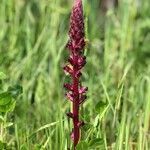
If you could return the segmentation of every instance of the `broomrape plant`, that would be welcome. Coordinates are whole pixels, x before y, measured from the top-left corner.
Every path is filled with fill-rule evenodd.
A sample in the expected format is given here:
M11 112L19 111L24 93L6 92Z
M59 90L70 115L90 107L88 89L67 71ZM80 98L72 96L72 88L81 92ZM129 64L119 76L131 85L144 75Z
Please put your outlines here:
M72 112L67 113L67 116L71 118L73 121L73 127L71 135L71 139L73 140L74 145L74 149L76 149L76 145L78 144L80 137L80 127L84 125L84 122L79 120L79 108L81 104L85 101L86 97L86 93L88 89L87 87L82 86L80 78L82 74L81 71L81 70L84 66L86 63L86 58L83 53L84 52L85 42L84 23L83 11L82 0L75 0L74 3L71 14L70 20L69 39L67 46L70 55L68 60L69 64L64 67L64 71L70 75L73 82L64 84L64 87L69 91L66 93L66 97L72 102L73 107Z

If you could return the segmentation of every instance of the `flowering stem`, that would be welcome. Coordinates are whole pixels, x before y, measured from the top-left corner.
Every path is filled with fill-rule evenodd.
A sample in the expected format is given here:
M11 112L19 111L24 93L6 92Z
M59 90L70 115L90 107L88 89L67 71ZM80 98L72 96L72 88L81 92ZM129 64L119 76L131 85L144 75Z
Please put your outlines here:
M79 88L78 90L79 84L78 86L79 82L79 79L76 77L75 76L78 70L77 71L77 67L75 64L73 67L74 72L73 79L73 88L74 94L73 92L74 97L73 106L73 116L74 114L73 122L74 128L73 133L74 131L73 135L74 133L73 137L74 135L73 139L74 137L74 148L78 142L80 137L79 137L80 135L79 130L80 130L78 126L79 118ZM73 54L73 58L76 62L77 59L77 56L74 56Z
M82 68L83 68L86 63L86 58L83 54L83 51L85 46L84 27L84 21L83 14L82 1L80 0L75 0L71 15L70 21L70 25L69 36L70 38L67 44L67 48L69 49L70 55L69 59L68 60L70 64L69 64L64 67L64 71L71 75L72 81L72 83L68 83L63 86L69 91L66 94L67 98L73 103L73 108L72 112L67 113L68 117L71 117L69 118L73 119L73 129L71 135L74 145L74 150L75 150L80 138L80 127L85 124L81 121L79 121L79 111L80 106L84 101L86 99L86 95L87 87L85 87L81 86L81 83L80 78L82 74L81 73Z

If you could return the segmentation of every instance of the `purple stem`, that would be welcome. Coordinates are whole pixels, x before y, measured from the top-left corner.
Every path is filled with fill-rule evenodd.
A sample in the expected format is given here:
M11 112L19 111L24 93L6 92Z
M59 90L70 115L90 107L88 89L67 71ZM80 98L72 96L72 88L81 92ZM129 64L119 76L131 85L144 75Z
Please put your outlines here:
M79 78L78 78L75 76L78 70L77 65L74 65L73 68L74 72L73 79L73 93L74 97L73 104L73 116L74 114L73 123L74 127L73 131L74 145L74 150L76 146L77 145L80 138L80 130L78 126L79 120L79 87L78 89L79 85ZM73 55L74 64L77 64L78 56Z
M84 27L84 21L83 14L82 1L80 0L75 0L74 2L74 6L73 6L71 15L70 19L69 40L67 44L67 48L69 49L70 55L69 59L68 60L70 64L65 66L64 69L65 72L69 73L72 79L72 83L70 84L65 84L64 87L69 91L66 95L69 100L73 103L73 108L72 112L67 113L67 116L73 119L73 130L71 134L71 137L74 143L74 150L75 150L80 138L80 127L84 125L84 122L80 121L79 120L79 108L86 98L85 92L86 94L87 90L87 87L81 87L81 83L80 79L81 75L82 75L81 70L84 66L86 63L86 58L83 54L83 51L85 46Z

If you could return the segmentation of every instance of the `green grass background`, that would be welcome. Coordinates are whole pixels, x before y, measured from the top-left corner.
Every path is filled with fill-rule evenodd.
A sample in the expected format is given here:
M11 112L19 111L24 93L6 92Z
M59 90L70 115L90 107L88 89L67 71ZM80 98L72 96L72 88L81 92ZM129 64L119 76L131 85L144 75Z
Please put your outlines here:
M86 126L82 130L82 140L85 145L94 139L101 139L92 150L106 150L110 149L117 150L150 150L150 4L149 0L119 0L118 10L115 11L109 10L105 18L100 11L100 0L84 0L84 9L86 29L86 37L88 41L88 45L85 53L87 57L87 64L83 72L83 84L89 87L88 98L81 110L81 118L86 121ZM10 118L14 124L7 132L7 143L14 146L15 150L65 150L71 146L70 133L72 126L71 122L64 114L70 110L70 103L65 99L64 94L63 83L69 79L63 72L62 66L67 62L68 52L65 47L68 37L67 35L69 22L69 18L72 5L72 0L0 0L0 70L7 74L8 79L4 86L17 83L22 84L24 91L22 96L17 102L16 108ZM31 104L34 100L35 104Z

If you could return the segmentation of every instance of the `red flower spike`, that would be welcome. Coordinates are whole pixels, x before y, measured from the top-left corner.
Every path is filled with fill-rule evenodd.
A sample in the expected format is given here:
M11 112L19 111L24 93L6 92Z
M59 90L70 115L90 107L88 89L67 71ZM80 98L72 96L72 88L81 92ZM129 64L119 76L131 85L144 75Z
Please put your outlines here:
M71 15L70 22L70 26L69 35L70 39L68 43L70 44L68 44L71 50L75 51L79 51L84 49L85 44L84 29L84 21L83 14L82 1L80 0L75 0Z
M85 56L82 56L78 58L78 63L81 64L84 62L85 62L86 58Z
M86 100L87 96L86 95L82 95L79 101L79 104L81 104Z
M74 98L73 99L73 94L72 94L68 92L67 94L66 92L66 97L71 101L73 102Z
M64 86L67 90L73 91L73 86L71 84L65 83Z
M82 74L80 71L77 71L75 74L75 78L80 78Z
M68 62L72 65L74 65L74 62L72 56L70 56L70 59L69 57Z
M81 83L80 78L82 75L81 70L82 72L82 69L86 63L86 58L83 54L85 45L85 40L84 25L84 21L82 4L82 0L74 0L74 4L72 10L70 20L69 39L69 40L66 46L69 50L70 55L68 61L70 64L70 66L68 65L64 67L65 72L69 73L71 77L72 81L72 83L70 84L65 84L64 87L69 91L66 95L73 103L72 102L73 107L72 108L72 112L68 113L67 114L68 117L72 118L73 122L73 129L71 133L71 139L73 140L74 146L74 150L76 150L76 145L78 144L80 137L80 127L84 125L84 122L79 121L79 117L80 105L81 104L85 101L86 97L85 93L87 92L87 87L81 87Z
M70 74L71 76L73 73L73 71L68 65L63 68L65 72Z
M82 87L79 89L79 93L82 94L86 93L88 91L88 87Z

